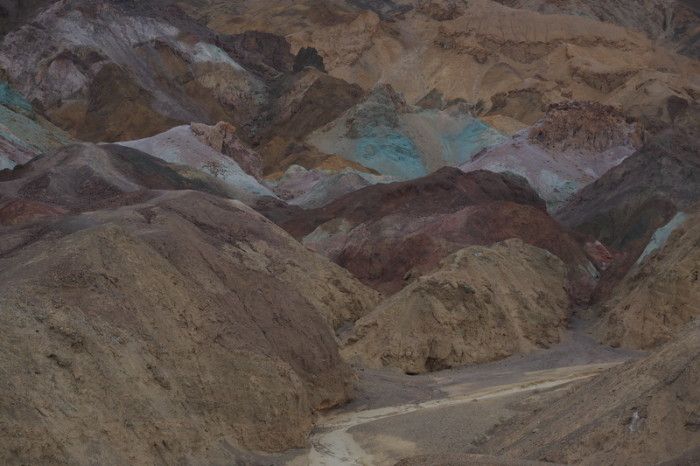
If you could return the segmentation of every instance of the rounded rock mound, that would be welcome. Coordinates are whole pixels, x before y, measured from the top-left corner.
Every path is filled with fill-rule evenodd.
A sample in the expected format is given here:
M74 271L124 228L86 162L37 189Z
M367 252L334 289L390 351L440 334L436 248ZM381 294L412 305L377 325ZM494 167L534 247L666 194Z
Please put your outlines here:
M566 267L555 255L512 238L491 247L474 246L462 249L445 259L438 270L417 280L384 302L373 312L358 321L350 336L344 342L344 357L368 366L390 366L399 368L407 373L414 374L502 359L514 354L525 353L537 347L547 347L559 341L559 330L567 323Z

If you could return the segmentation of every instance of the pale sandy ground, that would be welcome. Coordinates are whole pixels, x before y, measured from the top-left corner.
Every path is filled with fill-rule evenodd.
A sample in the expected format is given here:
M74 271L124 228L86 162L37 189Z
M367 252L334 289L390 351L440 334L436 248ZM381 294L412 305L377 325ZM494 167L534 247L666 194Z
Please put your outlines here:
M416 376L385 370L359 370L358 395L355 401L328 413L320 419L310 438L311 448L305 451L291 452L275 461L295 466L308 465L391 465L408 456L428 454L458 454L480 453L480 444L485 441L491 428L546 397L557 395L557 391L569 384L580 382L639 354L635 352L599 346L585 332L585 323L578 321L565 333L562 343L552 348L492 363Z

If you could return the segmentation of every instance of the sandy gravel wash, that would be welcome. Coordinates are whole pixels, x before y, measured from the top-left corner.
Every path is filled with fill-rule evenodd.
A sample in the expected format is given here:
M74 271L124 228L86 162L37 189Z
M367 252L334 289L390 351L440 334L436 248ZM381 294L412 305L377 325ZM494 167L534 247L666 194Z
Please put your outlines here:
M620 363L619 362L573 366L563 373L561 368L538 372L539 379L527 380L519 383L495 386L480 390L420 403L412 403L330 416L318 423L310 438L311 448L307 458L309 466L370 466L374 463L372 456L363 450L348 431L354 427L390 417L402 415L422 410L446 407L499 397L508 396L527 391L550 388L597 375L603 371Z

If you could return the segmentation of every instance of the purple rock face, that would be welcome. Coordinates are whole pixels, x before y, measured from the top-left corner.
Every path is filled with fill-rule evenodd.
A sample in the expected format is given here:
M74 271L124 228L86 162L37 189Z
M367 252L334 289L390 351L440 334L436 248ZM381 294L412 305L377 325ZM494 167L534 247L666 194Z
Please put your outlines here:
M412 181L371 186L342 197L321 208L296 214L291 221L286 216L280 225L308 247L328 257L349 270L362 282L391 295L423 274L435 268L441 259L460 248L471 244L488 245L514 236L553 253L570 266L570 294L575 301L585 302L596 282L584 269L592 267L583 248L574 237L545 213L543 201L529 188L504 176L484 171L465 174L458 170L445 168L427 177Z

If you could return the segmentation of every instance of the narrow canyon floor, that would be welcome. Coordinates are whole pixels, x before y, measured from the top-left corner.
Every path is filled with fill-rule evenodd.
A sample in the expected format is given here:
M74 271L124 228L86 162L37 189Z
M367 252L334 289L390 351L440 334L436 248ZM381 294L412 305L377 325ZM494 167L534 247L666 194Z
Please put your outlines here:
M354 401L321 415L310 437L310 449L286 453L283 457L269 458L270 462L295 465L392 465L405 458L421 455L458 455L461 459L486 453L481 446L489 437L489 430L518 413L546 403L548 398L559 396L559 391L644 353L598 345L587 333L588 322L576 318L563 334L561 343L548 349L539 349L529 354L495 362L419 375L409 375L396 371L357 368L357 395ZM517 464L505 459L491 464Z

